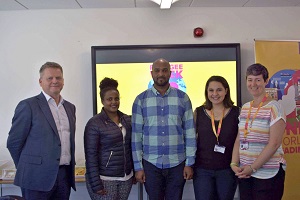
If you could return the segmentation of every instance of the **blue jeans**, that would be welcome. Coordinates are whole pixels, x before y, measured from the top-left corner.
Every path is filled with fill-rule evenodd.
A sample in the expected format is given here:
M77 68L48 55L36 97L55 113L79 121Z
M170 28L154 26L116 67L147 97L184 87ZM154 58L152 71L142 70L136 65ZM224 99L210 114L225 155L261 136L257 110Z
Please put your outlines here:
M195 168L194 171L193 183L194 187L194 191L196 200L231 200L235 197L234 196L237 186L237 181L236 177L233 172L230 168L222 170L208 170L200 168Z
M185 162L183 162L177 166L171 168L163 169L158 168L154 165L144 160L143 161L143 165L146 179L145 186L146 191L149 196L149 200L180 200L182 199L183 189L185 184L185 180L183 176L183 171L185 166Z

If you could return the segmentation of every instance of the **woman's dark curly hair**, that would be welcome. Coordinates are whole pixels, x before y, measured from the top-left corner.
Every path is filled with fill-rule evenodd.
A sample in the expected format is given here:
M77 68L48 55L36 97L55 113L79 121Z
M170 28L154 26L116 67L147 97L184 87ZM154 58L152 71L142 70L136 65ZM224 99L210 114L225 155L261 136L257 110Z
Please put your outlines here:
M114 90L118 92L119 94L118 88L117 90L118 84L118 82L114 79L105 77L100 83L99 85L100 91L100 96L101 100L104 100L105 93L110 90Z

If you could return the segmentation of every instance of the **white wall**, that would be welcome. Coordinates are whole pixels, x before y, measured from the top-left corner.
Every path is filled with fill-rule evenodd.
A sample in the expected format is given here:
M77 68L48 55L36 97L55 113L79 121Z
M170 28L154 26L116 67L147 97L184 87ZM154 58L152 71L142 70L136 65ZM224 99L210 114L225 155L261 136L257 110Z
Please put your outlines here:
M20 100L41 93L38 81L39 76L38 71L41 65L47 61L54 61L60 63L64 68L65 85L62 96L74 103L77 107L76 155L78 164L83 164L83 132L85 124L92 114L91 46L112 45L170 44L213 43L241 43L242 73L242 102L249 100L244 81L245 68L254 62L254 39L287 40L300 40L300 28L299 24L300 14L300 7L296 8L172 8L168 10L161 10L157 8L145 9L96 9L60 10L0 11L0 89L1 93L0 104L0 165L2 160L11 160L6 147L6 141L15 107ZM193 29L199 26L204 29L205 35L201 38L193 38Z

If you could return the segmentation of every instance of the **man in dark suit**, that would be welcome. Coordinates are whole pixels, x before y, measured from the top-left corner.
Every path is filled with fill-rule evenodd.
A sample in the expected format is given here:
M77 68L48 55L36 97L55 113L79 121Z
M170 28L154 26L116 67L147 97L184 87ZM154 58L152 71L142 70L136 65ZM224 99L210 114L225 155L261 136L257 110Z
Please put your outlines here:
M75 163L74 150L75 152L75 106L69 102L63 99L60 93L64 85L63 70L59 64L52 62L46 62L40 69L40 77L39 81L42 91L39 95L23 100L17 105L13 119L7 142L7 147L13 159L17 170L14 182L14 184L21 187L23 197L27 200L45 199L49 200L58 199L62 200L69 199L71 187L75 190L75 175L74 171Z

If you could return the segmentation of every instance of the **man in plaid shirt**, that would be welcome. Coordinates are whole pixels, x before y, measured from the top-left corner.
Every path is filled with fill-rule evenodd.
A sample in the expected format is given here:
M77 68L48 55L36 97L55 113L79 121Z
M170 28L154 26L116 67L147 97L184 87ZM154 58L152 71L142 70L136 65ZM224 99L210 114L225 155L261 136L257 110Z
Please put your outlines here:
M190 167L194 164L196 148L196 136L194 127L193 114L191 102L187 94L180 90L170 86L169 81L171 74L170 65L168 61L164 59L158 59L153 63L151 73L154 83L153 87L143 92L136 97L132 109L132 148L136 180L144 184L147 192L149 196L150 200L181 200L185 181L191 179L193 175L193 169Z

